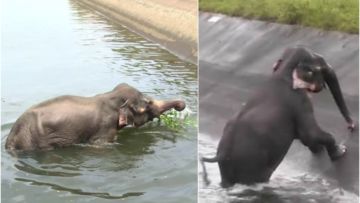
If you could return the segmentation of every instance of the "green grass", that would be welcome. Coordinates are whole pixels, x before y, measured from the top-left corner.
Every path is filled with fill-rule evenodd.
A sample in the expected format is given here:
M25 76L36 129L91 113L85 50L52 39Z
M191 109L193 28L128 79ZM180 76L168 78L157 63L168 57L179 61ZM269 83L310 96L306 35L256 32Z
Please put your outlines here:
M277 22L288 24L296 24L330 30L334 30L352 33L358 33L359 15L359 5L358 0L199 0L199 6L201 11L221 13L232 16L240 16L245 18L254 19Z

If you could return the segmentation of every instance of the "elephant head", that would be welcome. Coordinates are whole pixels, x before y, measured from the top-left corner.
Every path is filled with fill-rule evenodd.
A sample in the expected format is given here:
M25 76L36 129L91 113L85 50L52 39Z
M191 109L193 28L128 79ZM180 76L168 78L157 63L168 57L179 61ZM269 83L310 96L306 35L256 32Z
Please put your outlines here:
M322 56L307 49L302 47L294 47L286 50L283 55L274 66L273 68L276 75L282 77L282 76L292 82L293 89L301 88L314 93L320 92L324 88L328 86L337 105L341 113L345 119L348 124L350 129L352 130L356 127L354 123L350 116L350 114L344 100L340 86L336 75L334 71L328 63L324 59Z
M149 121L152 121L153 119L158 117L165 112L173 108L178 111L182 111L186 106L184 101L180 100L157 100L150 97L140 92L136 89L126 84L119 84L113 91L120 99L120 103L118 112L119 116L118 123L118 128L126 127L124 126L128 125L132 125L136 127L142 126L144 124Z

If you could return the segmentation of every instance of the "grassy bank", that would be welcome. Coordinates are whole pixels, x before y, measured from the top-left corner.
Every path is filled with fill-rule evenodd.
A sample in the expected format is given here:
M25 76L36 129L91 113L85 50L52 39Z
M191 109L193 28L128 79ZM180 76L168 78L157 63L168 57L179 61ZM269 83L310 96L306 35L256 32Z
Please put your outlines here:
M199 6L201 11L216 12L226 14L232 16L239 16L247 18L291 24L299 24L301 25L315 27L327 30L336 30L351 33L358 33L358 21L359 23L358 11L359 5L358 0L199 0Z

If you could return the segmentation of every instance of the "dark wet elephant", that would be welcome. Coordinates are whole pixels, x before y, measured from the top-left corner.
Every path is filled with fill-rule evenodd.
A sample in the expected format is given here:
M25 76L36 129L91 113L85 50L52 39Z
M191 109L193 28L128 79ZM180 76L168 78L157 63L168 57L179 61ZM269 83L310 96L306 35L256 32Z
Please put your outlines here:
M204 162L218 162L222 180L221 183L222 187L230 187L236 183L249 184L268 181L274 171L283 159L294 139L298 139L314 153L318 152L325 147L331 160L335 160L343 156L346 150L345 146L336 144L334 137L329 133L321 129L317 123L314 116L313 107L308 94L320 92L327 84L337 104L351 131L356 127L349 114L336 75L332 69L321 56L303 47L294 47L286 50L274 67L274 72L270 79L251 97L241 111L232 119L227 122L217 149L217 155L213 158L201 158L201 163L204 171L203 176L205 183L209 183L206 172Z
M98 144L112 142L116 139L117 131L127 125L140 126L156 117L158 117L166 111L173 108L178 111L185 109L185 103L179 100L165 101L155 100L143 94L136 89L126 84L120 84L109 92L91 97L69 96L63 96L48 100L32 107L20 116L13 126L6 141L5 147L9 150L21 150L50 149L67 146L78 143L85 143Z

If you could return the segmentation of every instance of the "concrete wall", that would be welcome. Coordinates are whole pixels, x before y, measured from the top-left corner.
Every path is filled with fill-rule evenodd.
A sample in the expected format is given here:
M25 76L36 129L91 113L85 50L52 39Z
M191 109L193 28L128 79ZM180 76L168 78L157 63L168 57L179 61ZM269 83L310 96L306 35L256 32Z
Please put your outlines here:
M197 1L193 0L155 0L151 1L143 0L76 0L76 1L99 12L108 18L119 24L127 27L131 30L153 41L158 43L167 49L180 57L193 63L197 63L197 8Z

